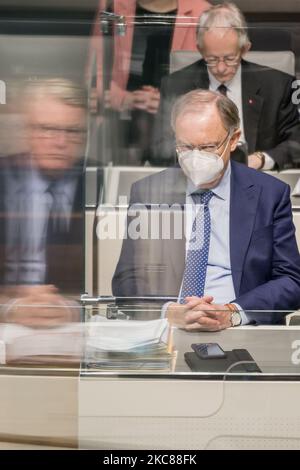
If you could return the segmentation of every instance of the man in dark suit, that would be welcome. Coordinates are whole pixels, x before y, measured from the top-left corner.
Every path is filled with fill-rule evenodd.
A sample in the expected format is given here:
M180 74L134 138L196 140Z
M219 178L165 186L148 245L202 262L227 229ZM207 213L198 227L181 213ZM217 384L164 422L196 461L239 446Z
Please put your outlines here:
M162 296L179 298L176 303L166 306L169 315L179 314L187 329L200 328L213 331L241 324L256 323L274 323L282 321L283 313L276 314L275 310L289 310L298 308L300 304L300 261L292 218L289 187L281 181L235 162L230 162L230 155L235 149L240 137L238 110L232 101L218 93L204 90L195 90L179 98L175 104L172 113L172 124L176 137L176 147L180 168L171 168L135 183L132 188L130 206L128 213L128 231L124 241L120 258L113 280L113 293L117 296ZM147 235L142 224L149 222L144 213L151 217L160 207L162 212L182 210L184 217L177 224L157 230L160 236ZM186 236L178 236L181 222L184 226ZM254 313L249 310L269 311ZM138 226L140 232L133 230Z
M86 138L86 98L84 90L77 84L65 79L49 79L34 82L29 85L24 93L23 108L26 134L27 152L16 156L12 155L1 160L1 196L0 200L2 221L1 225L2 263L2 295L9 303L12 298L13 303L7 312L9 320L32 326L51 326L71 318L69 302L65 299L65 295L75 295L77 299L83 288L84 194L84 164L82 159ZM50 310L36 309L34 314L15 307L23 303L28 304L39 303L51 305Z
M243 157L242 148L247 153L249 166L256 169L282 169L292 167L300 155L300 127L297 106L292 101L292 84L295 78L282 72L242 60L244 55L251 47L248 37L245 20L239 9L233 4L215 5L202 15L199 21L198 38L198 46L203 59L164 78L161 89L161 103L156 122L153 140L153 162L163 165L174 161L174 138L170 123L170 112L172 105L177 97L197 88L208 89L226 94L238 107L241 120L241 134L239 152L235 152L232 158L241 161Z

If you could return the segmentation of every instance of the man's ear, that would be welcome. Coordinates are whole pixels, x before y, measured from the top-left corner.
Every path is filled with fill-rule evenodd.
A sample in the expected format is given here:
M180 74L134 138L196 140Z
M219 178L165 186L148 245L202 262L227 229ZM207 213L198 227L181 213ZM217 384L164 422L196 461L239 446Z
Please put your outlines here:
M233 134L231 138L230 145L230 149L232 153L236 148L238 144L241 134L241 130L239 129L237 129Z
M249 40L248 43L242 48L241 55L243 56L248 52L249 52L252 46L252 44Z
M200 53L202 58L203 58L203 51L198 44L197 42L197 49L199 53Z

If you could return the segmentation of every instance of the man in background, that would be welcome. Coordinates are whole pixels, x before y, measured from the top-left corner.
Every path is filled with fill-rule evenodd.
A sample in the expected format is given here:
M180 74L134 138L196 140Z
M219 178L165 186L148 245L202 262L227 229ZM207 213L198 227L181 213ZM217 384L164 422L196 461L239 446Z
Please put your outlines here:
M292 84L295 78L287 74L265 66L261 66L244 60L243 56L248 52L251 46L248 36L246 24L243 14L232 2L214 6L202 14L199 20L198 33L198 49L202 56L198 61L164 78L161 89L161 103L156 122L153 140L153 162L162 165L167 165L175 161L174 146L174 135L170 125L170 115L172 106L177 97L197 88L216 91L229 97L238 107L241 123L241 136L236 150L231 158L246 163L252 168L265 170L291 168L300 155L300 127L297 107L292 101Z

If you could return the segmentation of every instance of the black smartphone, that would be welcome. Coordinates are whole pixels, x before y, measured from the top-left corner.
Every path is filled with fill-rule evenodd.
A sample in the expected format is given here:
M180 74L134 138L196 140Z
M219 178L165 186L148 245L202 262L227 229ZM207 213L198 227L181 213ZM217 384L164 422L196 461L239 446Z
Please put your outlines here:
M202 359L206 359L213 358L211 359L220 358L225 358L226 354L220 346L216 343L199 343L195 344L191 345L192 348L198 356Z

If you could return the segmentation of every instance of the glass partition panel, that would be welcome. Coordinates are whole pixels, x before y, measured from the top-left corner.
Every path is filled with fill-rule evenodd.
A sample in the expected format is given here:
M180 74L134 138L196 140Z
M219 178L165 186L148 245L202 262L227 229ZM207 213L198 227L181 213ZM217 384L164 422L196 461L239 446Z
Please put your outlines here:
M222 314L222 311L206 310L189 312L183 307L174 307L166 312L166 304L162 305L162 299L157 298L150 301L127 300L99 305L98 308L86 307L86 326L85 349L81 371L83 377L97 376L101 377L112 376L120 377L153 376L172 379L196 378L200 380L283 380L298 379L299 371L299 331L300 317L299 312L275 311L249 311L240 313L262 325L251 325L221 330L212 327L208 332L204 317L212 319ZM285 318L288 326L277 324Z
M85 292L90 296L143 297L151 296L178 299L182 285L188 242L199 200L195 202L193 192L217 188L210 203L210 223L213 236L210 240L209 271L213 271L220 262L219 252L226 251L225 270L233 271L226 295L214 296L217 302L236 300L239 288L243 291L277 278L275 266L285 265L284 257L292 243L296 258L292 255L299 280L298 264L292 222L296 229L296 241L299 247L299 157L300 153L299 100L299 30L291 15L281 22L274 14L269 21L251 15L245 6L247 26L239 12L235 11L236 30L233 34L226 22L226 15L209 29L206 23L221 11L218 7L204 13L205 2L199 2L199 10L181 15L181 5L175 1L171 11L163 4L154 12L141 2L123 11L121 3L115 2L115 6L99 4L89 51L89 93L95 106L90 108L90 126L89 155L102 166L100 190L94 198L92 209L86 212L86 235ZM269 210L276 212L276 195L285 188L277 180L287 183L291 191L292 216L282 231L288 235L280 254L268 250L277 250L276 233L273 229L273 218L263 208L265 200L272 201ZM222 123L218 133L216 115L201 133L196 119L201 115L206 122L207 103L214 95L224 101L225 111L219 115ZM265 260L257 252L257 262L267 268L260 281L248 281L247 276L256 276L256 265L248 269L247 260L251 264L252 246L264 252ZM270 304L269 299L262 303L250 302L249 309L297 309L300 305L286 301ZM242 171L247 165L261 173L268 173L273 179L256 179L255 174ZM234 37L234 50L223 52L231 32ZM185 129L177 129L178 123L187 114L189 134ZM268 266L272 255L280 257ZM243 181L248 183L248 190L242 191ZM267 250L265 245L268 231L270 244ZM257 187L261 184L265 190L260 194ZM216 241L221 230L223 240ZM258 213L255 217L254 198ZM222 194L218 193L219 182Z
M66 447L97 448L103 446L103 438L108 448L160 448L167 445L171 448L206 448L264 446L296 446L299 438L298 415L300 344L299 312L242 312L258 319L287 318L290 326L277 325L245 326L211 332L199 330L199 325L185 324L186 316L181 309L164 319L159 298L147 302L125 299L117 305L108 298L104 304L84 306L85 322L79 321L83 316L83 307L72 303L43 303L22 304L20 299L1 305L2 321L0 325L0 372L2 407L0 437L3 441L34 445L53 445ZM168 431L172 422L177 424L174 434ZM201 314L208 315L219 313L209 310ZM195 438L192 430L200 428ZM283 432L287 422L289 433ZM160 434L155 433L159 426Z
M28 305L17 298L1 306L0 338L2 374L16 366L16 373L31 366L45 368L56 368L81 367L81 376L86 377L94 376L103 377L108 375L136 377L147 376L173 379L196 378L200 380L298 380L300 359L300 313L283 311L244 311L240 313L261 324L242 326L220 330L216 325L207 330L207 319L215 319L225 311L207 310L188 312L183 306L167 309L163 299L141 300L119 299L118 303L107 300L97 306L87 305L83 307L71 300L53 299L47 303L41 298ZM278 325L284 318L288 325Z
M226 22L207 28L206 2L197 2L197 11L181 12L181 2L160 5L154 13L145 2L138 2L125 11L122 2L100 2L89 15L48 22L44 30L34 16L18 29L15 24L3 26L0 36L0 55L2 59L2 76L0 84L0 117L3 123L0 139L1 176L1 302L6 305L54 304L61 307L70 302L97 310L99 301L115 305L128 317L143 321L162 320L172 302L188 310L196 307L186 299L194 296L205 300L213 308L230 304L230 320L247 327L284 324L286 315L299 309L300 262L296 244L299 239L299 204L298 171L300 150L298 109L299 27L288 18L280 22L274 16L268 22L247 16L248 30L237 11L238 27L232 32ZM233 35L234 50L224 51L229 35Z
M121 448L160 448L167 446L173 449L182 446L189 449L210 449L297 448L300 434L298 408L300 350L299 329L299 313L255 311L242 312L263 321L285 317L291 326L270 325L237 327L211 332L200 330L198 324L185 324L183 311L174 312L167 320L159 317L162 310L149 303L129 304L127 299L118 307L114 304L101 305L97 310L89 309L86 333L85 353L80 372L79 393L79 445L83 448L100 448L104 438L106 447ZM202 315L212 315L217 312L202 311ZM173 424L174 432L169 432Z
M87 387L80 416L88 419L98 412L102 419L101 435L114 437L115 424L120 425L120 445L128 445L127 429L120 417L131 411L139 430L146 429L153 441L144 438L145 447L150 442L176 448L175 436L160 440L157 404L164 398L163 416L174 417L174 429L185 430L181 420L188 414L190 420L188 437L201 435L193 431L194 417L230 417L237 404L252 417L254 412L267 415L269 400L281 420L283 397L281 383L288 392L288 416L293 422L294 442L298 441L299 432L293 411L299 384L300 232L299 176L300 148L299 101L300 47L299 10L264 14L243 2L237 2L246 16L247 27L239 10L228 11L204 1L191 2L193 10L185 11L185 1L128 2L99 0L66 10L20 10L17 17L7 10L0 21L0 84L0 376L4 395L8 378L13 391L10 411L22 396L18 376L80 376L80 386ZM234 446L227 423L224 438L209 431L201 447ZM97 386L108 402L94 404ZM152 424L141 426L138 413L149 416ZM144 396L145 389L150 396L146 408L137 395ZM40 393L41 381L37 381L34 398L37 404ZM96 426L94 420L87 432L87 443ZM60 380L53 383L60 398ZM281 435L269 433L275 444ZM252 386L263 386L251 396ZM24 402L17 411L30 409ZM56 414L54 403L47 416ZM191 446L201 445L195 436ZM261 430L253 427L253 438ZM71 390L74 404L77 390Z
M0 53L2 64L0 88L0 179L1 232L0 237L0 277L2 302L21 298L30 305L35 299L51 303L53 296L71 296L78 301L84 290L84 242L85 173L87 150L88 108L85 72L86 68L93 12L89 18L86 13L71 10L68 14L53 5L47 11L32 5L22 6L15 15L9 9L2 15L2 3L0 29Z

